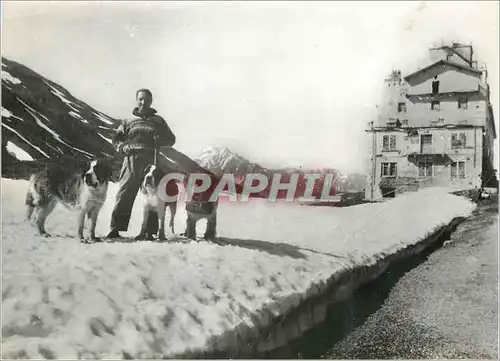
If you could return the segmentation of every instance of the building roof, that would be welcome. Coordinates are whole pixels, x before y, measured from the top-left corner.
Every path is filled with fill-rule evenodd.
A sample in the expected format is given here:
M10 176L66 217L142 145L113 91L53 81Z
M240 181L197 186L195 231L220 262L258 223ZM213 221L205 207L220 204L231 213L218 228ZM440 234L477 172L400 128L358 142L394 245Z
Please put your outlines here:
M404 77L405 80L407 81L412 78L430 69L431 68L442 65L448 65L452 67L454 67L458 69L467 71L472 72L477 74L481 74L481 71L478 70L468 66L466 66L445 60L441 60L439 61L434 63L424 68L418 70Z

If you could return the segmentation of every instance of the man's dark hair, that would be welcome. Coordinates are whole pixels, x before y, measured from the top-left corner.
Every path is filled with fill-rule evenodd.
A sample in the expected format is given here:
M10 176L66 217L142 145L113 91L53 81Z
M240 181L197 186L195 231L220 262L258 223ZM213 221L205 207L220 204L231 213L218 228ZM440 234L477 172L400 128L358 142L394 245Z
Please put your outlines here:
M152 98L152 94L150 90L145 88L144 88L137 90L136 95L136 99L138 95L141 92L143 92L147 94L150 98L151 100Z

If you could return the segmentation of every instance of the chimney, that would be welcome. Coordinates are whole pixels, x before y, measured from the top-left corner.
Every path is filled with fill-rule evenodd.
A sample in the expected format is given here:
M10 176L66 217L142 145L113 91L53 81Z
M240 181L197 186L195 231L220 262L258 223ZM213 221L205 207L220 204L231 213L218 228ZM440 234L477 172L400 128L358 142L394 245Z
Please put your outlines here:
M393 85L400 84L402 80L401 74L401 70L397 69L396 69L391 72L391 74L384 80L388 83L392 83Z
M473 60L473 50L472 45L466 45L458 43L452 43L452 49L463 57L468 62L470 66L472 66Z

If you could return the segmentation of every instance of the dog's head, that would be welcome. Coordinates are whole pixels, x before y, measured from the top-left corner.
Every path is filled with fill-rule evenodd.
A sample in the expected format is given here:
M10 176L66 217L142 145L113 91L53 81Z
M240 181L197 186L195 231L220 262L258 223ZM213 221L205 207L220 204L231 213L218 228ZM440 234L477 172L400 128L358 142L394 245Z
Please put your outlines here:
M161 180L162 175L163 175L158 168L154 165L150 165L146 167L141 188L144 190L149 189L154 189L157 187Z
M142 193L146 193L151 192L155 193L160 185L162 179L166 174L154 165L150 165L145 168L143 179L141 186ZM177 196L179 192L177 181L174 179L170 179L165 186L165 189L167 196Z
M102 160L92 160L86 167L84 173L84 181L88 186L96 188L100 185L108 183L110 181L112 174L112 170L110 165L106 162Z

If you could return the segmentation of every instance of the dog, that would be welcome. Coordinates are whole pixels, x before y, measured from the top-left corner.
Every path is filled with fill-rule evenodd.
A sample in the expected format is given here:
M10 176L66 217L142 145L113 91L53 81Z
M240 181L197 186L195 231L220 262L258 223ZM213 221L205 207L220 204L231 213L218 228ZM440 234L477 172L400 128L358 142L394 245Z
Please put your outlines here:
M95 242L100 240L95 234L97 219L106 199L109 185L112 175L112 169L108 162L101 160L92 160L88 162L80 163L71 160L57 165L47 166L30 176L28 189L25 201L27 209L27 218L30 222L35 212L35 223L39 234L46 237L50 236L45 229L45 223L47 218L55 208L56 204L60 203L71 210L78 209L78 236L81 242L88 242L83 235L84 226L86 215L91 222L90 231L90 240Z
M167 202L158 194L158 187L164 174L154 165L148 165L145 170L145 174L140 189L144 195L143 212L143 220L140 233L135 238L135 240L152 240L158 229L158 238L161 242L165 240L165 226L166 208L168 207L170 211L170 219L169 226L173 234L175 233L174 222L177 209L177 199L179 192L177 184L172 180L168 182L166 191L168 196L176 196L176 200L172 202ZM158 218L158 224L155 223ZM158 217L155 217L155 212Z
M218 200L214 202L202 201L187 201L185 207L187 214L186 228L184 236L190 239L196 239L196 225L199 220L206 219L207 223L206 230L203 238L207 240L215 240L216 236L217 218Z
M211 177L212 184L208 190L199 194L194 194L190 199L186 200L185 207L187 214L186 229L183 235L188 238L195 240L196 238L196 226L198 221L205 218L207 222L206 228L203 239L208 240L215 240L216 236L217 220L217 213L219 201L218 197L213 201L209 200L217 182L217 178ZM198 187L200 184L198 181L197 183Z
M479 193L479 199L483 200L488 199L490 199L490 194L483 189L481 189Z

